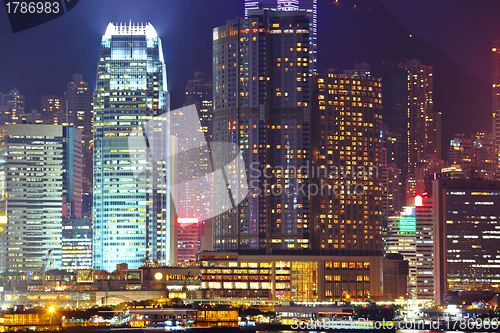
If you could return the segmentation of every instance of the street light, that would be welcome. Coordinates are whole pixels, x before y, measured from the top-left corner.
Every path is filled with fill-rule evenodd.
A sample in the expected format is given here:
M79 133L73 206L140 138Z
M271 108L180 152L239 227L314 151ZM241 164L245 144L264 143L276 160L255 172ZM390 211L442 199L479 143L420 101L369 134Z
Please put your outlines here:
M54 306L50 306L48 310L49 314L49 325L52 326L52 316L55 311L55 310Z

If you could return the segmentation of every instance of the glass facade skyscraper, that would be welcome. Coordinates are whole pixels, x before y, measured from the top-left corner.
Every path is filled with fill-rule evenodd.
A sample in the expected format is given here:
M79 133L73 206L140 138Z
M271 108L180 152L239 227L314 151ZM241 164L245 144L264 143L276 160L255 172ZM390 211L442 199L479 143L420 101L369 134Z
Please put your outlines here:
M448 291L457 292L473 291L477 292L487 290L498 291L500 280L500 213L498 208L500 204L500 182L476 179L472 180L450 179L433 180L433 196L435 201L434 212L434 223L435 229L434 244L436 299L436 304L444 304L444 296Z
M62 223L63 215L68 207L72 212L81 206L81 183L77 183L81 175L81 132L74 128L60 125L19 124L0 126L0 208L0 271L39 271L44 259L48 258L49 250L52 258L47 264L46 269L61 269L61 253Z
M166 175L166 164L161 161L152 163L142 160L137 164L131 165L131 157L144 156L144 149L129 147L128 137L152 118L169 110L165 64L163 58L161 41L152 24L130 24L109 24L101 42L100 58L97 67L97 83L94 95L94 111L93 115L94 133L94 177L93 236L93 268L114 271L118 263L127 263L130 268L137 268L149 260L164 265L170 262L171 258L169 233L168 228L170 215L170 194L161 178ZM144 171L137 181L133 171L140 169Z

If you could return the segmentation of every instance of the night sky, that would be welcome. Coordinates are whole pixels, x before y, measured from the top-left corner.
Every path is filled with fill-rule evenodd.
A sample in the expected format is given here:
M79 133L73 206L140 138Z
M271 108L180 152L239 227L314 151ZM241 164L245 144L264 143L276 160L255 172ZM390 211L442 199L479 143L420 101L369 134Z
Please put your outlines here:
M12 34L5 9L0 9L0 92L7 92L15 86L26 96L26 109L39 109L39 97L44 94L62 95L66 85L74 73L81 73L94 88L96 67L101 37L109 22L152 22L161 38L167 67L169 91L172 95L172 109L181 106L183 102L183 91L186 80L190 79L196 70L204 71L211 78L212 28L224 24L226 20L243 15L243 0L83 0L71 11L55 20L29 30ZM428 40L458 64L465 71L487 82L491 82L491 40L500 38L500 1L480 0L379 0L390 10L417 36ZM329 36L319 31L319 45L326 42ZM321 14L322 5L320 0L319 19L326 19ZM338 33L350 33L347 29ZM319 59L319 69L323 60ZM348 0L340 1L349 4Z

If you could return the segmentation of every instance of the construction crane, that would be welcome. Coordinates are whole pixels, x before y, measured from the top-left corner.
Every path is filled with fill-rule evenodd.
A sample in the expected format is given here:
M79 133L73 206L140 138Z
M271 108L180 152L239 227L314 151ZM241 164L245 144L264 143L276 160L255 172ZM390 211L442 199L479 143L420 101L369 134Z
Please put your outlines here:
M187 291L187 285L189 277L190 277L191 271L188 271L188 273L185 277L185 279L182 287L182 291Z
M42 285L45 279L45 270L47 266L48 263L52 261L49 261L53 249L50 249L45 257L43 261L39 272L42 278Z

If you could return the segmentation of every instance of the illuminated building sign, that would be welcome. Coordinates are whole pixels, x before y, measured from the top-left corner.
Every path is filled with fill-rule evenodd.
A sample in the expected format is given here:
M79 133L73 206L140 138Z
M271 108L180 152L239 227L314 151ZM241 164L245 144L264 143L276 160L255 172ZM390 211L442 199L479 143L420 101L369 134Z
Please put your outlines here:
M423 200L422 196L418 195L414 197L415 207L422 207L423 205Z
M138 270L139 271L127 271L127 276L126 274L127 280L133 280L140 281L141 279L142 271Z
M401 216L399 219L399 231L401 232L412 233L416 232L416 217L414 216Z
M403 207L403 210L400 215L403 216L416 216L415 207Z
M179 224L191 224L196 223L198 222L198 218L178 218L177 221Z

